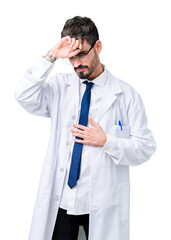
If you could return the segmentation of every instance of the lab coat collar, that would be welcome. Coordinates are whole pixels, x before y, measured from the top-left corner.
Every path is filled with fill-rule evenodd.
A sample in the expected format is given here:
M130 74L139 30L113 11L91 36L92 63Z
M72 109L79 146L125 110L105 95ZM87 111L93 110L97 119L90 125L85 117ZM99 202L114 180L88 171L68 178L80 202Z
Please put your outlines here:
M106 77L107 77L106 83L104 87L104 91L101 102L100 107L96 115L96 118L93 120L97 123L99 123L100 120L109 108L115 101L117 98L117 94L118 94L122 93L122 89L120 85L119 80L116 78L106 69L106 73L107 73ZM71 86L71 93L72 99L76 108L78 109L79 105L79 94L80 80L77 74L75 72L73 75L65 79L65 82L66 84Z
M108 75L106 83L104 87L104 92L102 97L102 101L101 102L100 107L96 115L96 118L93 120L97 123L99 123L100 120L104 115L110 107L116 101L117 97L118 94L122 93L122 91L121 87L119 83L119 80L112 75L108 70Z
M80 84L81 84L85 81L91 82L95 84L100 87L103 87L105 85L107 78L107 70L105 66L105 65L102 64L104 70L98 77L93 80L89 81L91 80L85 79L80 79Z
M104 85L109 87L108 91L112 92L114 94L118 94L122 92L122 91L121 87L117 78L115 78L105 66L106 65L102 65L105 67L105 71L98 77L95 80L96 84L97 83L99 78L100 78L102 77L99 77L103 75L108 80L106 81L104 83L103 79L102 82L101 80L99 85L103 85L106 82L106 85ZM68 78L67 76L64 81L65 81L65 84L78 88L80 83L80 79L75 71L72 75L68 74ZM83 79L82 81L84 81ZM103 74L104 72L104 75Z

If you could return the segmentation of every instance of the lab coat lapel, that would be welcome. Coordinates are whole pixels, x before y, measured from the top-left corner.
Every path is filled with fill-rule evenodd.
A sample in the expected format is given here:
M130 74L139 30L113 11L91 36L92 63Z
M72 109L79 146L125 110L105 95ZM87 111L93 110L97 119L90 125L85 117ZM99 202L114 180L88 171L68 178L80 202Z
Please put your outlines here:
M104 90L104 91L101 102L99 110L95 119L95 122L98 123L99 123L100 120L109 108L115 101L117 98L117 94L121 93L122 91L122 90L118 81L108 70L107 81Z
M80 89L79 91L80 86L80 82L78 76L74 73L73 73L70 78L65 79L65 84L69 86L70 88L70 98L73 103L75 108L78 109L79 107L79 101L80 95L79 93Z

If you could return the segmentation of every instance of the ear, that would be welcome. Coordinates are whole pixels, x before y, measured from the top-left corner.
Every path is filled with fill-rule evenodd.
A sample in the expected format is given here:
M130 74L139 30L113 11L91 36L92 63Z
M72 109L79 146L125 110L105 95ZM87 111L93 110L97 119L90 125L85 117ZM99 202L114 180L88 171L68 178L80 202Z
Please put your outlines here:
M100 40L97 40L95 46L97 52L100 53L102 49L102 44Z

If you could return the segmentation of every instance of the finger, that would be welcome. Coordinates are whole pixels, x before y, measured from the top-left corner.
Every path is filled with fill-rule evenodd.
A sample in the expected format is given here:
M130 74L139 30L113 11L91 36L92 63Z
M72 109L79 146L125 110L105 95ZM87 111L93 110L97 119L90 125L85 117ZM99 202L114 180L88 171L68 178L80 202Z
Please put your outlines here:
M70 48L73 48L74 44L75 46L76 40L75 38L71 38L71 43Z
M79 44L79 40L76 40L75 45L74 44L73 49L75 49L79 48L80 42Z
M78 40L78 46L77 44L76 48L82 49L82 45L80 41L78 39L77 42Z
M74 138L74 141L80 143L84 144L84 140L79 140L81 139Z
M83 130L87 130L88 128L86 126L79 124L73 124L73 126L74 128L78 128Z
M79 49L82 49L82 44L80 42Z
M82 140L75 138L74 139L75 142L88 145L88 141Z
M77 54L82 50L78 49L74 51L73 50L69 52L69 54L68 58L70 58L77 55Z
M92 126L97 127L99 125L93 121L94 120L90 118L92 117L88 117L88 120Z
M76 48L82 49L82 45L80 41L80 40L77 39L74 46L71 48L76 49L78 49Z
M75 142L87 145L91 146L95 146L96 145L92 142L86 140L82 140L75 138L74 139Z
M85 139L85 135L78 133L72 133L73 136L78 137L84 139Z
M66 36L65 38L64 36L61 40L62 42L66 42L71 43L71 39L70 36Z
M81 134L85 139L86 135L87 137L88 135L87 131L85 131L77 129L71 129L72 134Z
M76 133L78 133L76 132L83 134L87 132L82 130L81 130L77 128L73 128L72 127L71 132Z

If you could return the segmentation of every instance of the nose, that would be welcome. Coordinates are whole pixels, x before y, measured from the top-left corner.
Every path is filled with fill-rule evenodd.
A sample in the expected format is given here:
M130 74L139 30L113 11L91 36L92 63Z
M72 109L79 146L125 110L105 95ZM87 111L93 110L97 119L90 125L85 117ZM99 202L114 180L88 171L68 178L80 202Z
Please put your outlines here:
M81 62L80 61L76 56L73 60L73 67L76 68L81 65Z

